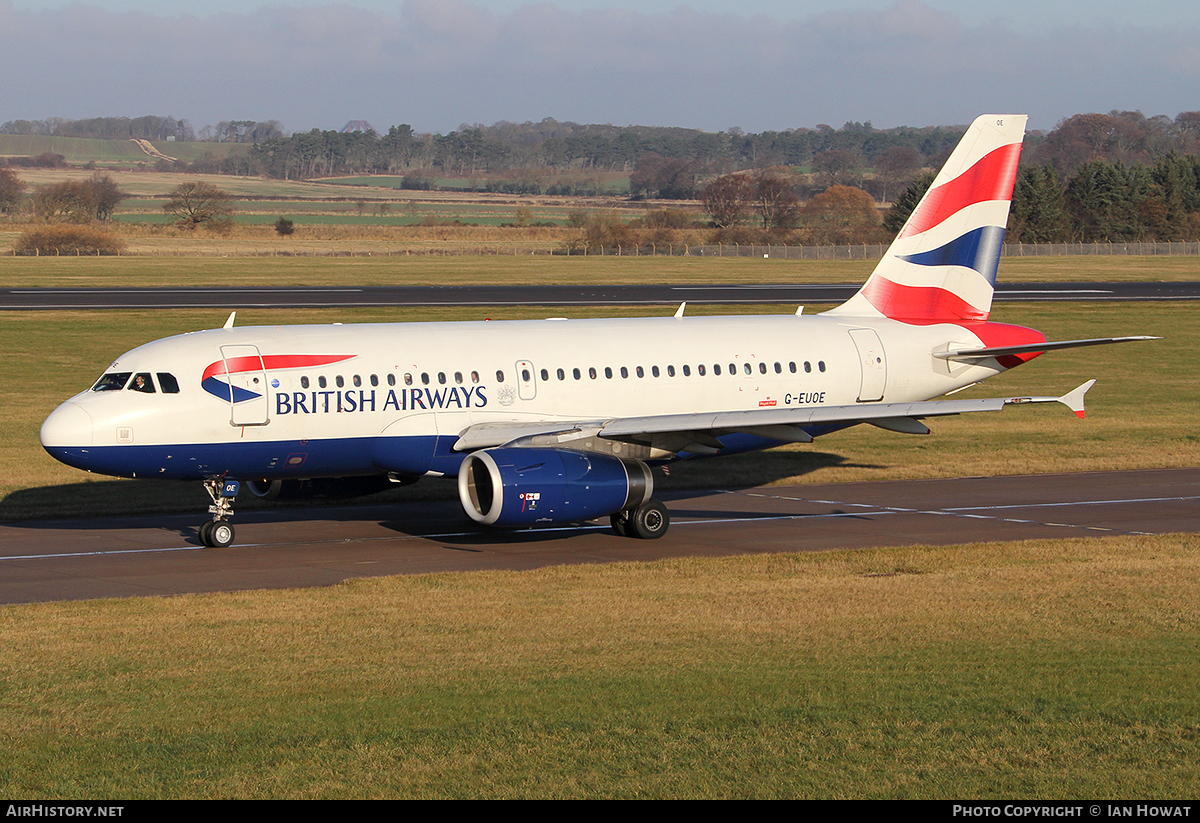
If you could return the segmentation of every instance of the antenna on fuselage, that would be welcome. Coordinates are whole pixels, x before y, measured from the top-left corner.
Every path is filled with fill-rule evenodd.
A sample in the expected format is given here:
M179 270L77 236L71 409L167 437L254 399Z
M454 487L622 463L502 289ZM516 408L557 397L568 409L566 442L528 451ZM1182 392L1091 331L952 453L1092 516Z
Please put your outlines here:
M680 303L680 305L674 315L675 318L683 318L686 305L686 301Z
M225 329L229 329L234 327L234 323L236 315L236 311L233 311L225 323L223 327Z

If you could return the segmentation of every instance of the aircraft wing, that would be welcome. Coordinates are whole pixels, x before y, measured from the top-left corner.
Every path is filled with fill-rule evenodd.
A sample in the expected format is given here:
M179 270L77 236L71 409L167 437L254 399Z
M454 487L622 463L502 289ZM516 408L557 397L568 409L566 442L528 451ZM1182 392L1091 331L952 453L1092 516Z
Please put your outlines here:
M802 427L865 423L900 432L926 434L930 431L920 420L924 418L1000 410L1009 405L1063 402L1080 418L1084 417L1084 396L1096 381L1090 380L1061 397L1027 396L897 403L882 403L646 416L593 420L497 423L479 423L464 430L453 448L457 451L468 451L504 445L515 447L530 445L572 448L572 442L594 437L650 445L668 451L688 451L696 453L717 453L720 449L719 435L737 433L750 434L786 442L811 442L813 438Z

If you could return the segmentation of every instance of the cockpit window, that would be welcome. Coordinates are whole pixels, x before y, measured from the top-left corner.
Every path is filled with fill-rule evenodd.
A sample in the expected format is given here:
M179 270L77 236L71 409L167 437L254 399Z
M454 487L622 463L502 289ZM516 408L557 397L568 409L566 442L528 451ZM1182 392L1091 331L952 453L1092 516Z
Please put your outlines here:
M92 390L97 392L104 391L117 391L123 389L132 374L131 372L124 372L122 373L109 373L102 376L94 386Z
M179 385L175 377L170 373L158 373L156 374L160 389L164 393L179 393Z
M128 386L128 390L146 393L155 393L155 388L153 382L149 373L138 373Z

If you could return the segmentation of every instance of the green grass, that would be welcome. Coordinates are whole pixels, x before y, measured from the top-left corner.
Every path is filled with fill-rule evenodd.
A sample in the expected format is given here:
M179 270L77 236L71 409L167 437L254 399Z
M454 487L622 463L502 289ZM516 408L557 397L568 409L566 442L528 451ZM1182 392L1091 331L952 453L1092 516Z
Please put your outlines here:
M592 284L675 283L679 284L794 283L863 283L874 266L874 261L849 260L815 261L750 258L670 257L503 255L456 255L448 257L269 258L207 257L40 258L0 256L0 287L105 286L155 286L168 285L223 286L233 282L243 285L461 285L484 282L519 284L559 283ZM1000 266L1006 282L1112 280L1200 281L1200 259L1184 257L1077 257L1004 260ZM305 252L305 239L295 239L294 247ZM464 247L490 243L463 240ZM366 241L344 240L349 246Z
M18 606L0 609L1 794L11 799L262 798L486 798L652 797L1188 799L1200 792L1195 649L1199 626L1200 544L1193 535L743 557L357 580L329 588Z
M0 134L0 156L34 156L47 152L62 154L70 164L81 164L93 161L103 164L116 162L154 165L156 159L145 154L132 140L100 139ZM249 145L222 143L194 143L159 141L152 141L154 147L164 154L188 162L194 161L207 154L224 157L232 153L244 153L249 151Z

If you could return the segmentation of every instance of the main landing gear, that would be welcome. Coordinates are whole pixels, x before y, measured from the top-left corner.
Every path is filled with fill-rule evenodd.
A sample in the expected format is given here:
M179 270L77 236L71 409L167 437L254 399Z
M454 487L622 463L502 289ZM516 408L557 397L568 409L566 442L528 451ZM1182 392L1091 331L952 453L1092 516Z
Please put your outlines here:
M634 509L620 511L610 516L610 524L617 535L644 539L656 539L662 537L668 530L670 519L667 507L660 501L651 499Z
M239 490L239 482L217 479L204 481L204 487L213 501L208 510L213 516L212 521L207 521L199 527L199 536L203 545L214 548L225 548L232 544L235 536L235 529L227 519L233 516L232 503Z

